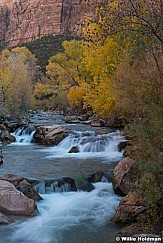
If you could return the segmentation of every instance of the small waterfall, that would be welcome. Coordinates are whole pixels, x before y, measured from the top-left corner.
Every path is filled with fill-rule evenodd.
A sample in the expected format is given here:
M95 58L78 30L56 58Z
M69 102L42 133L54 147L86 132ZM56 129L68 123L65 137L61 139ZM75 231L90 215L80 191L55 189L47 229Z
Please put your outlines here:
M43 150L51 154L46 157L51 158L62 158L73 157L82 159L98 157L102 157L108 159L104 162L112 161L116 161L122 158L123 156L123 151L120 152L118 148L118 144L123 141L125 141L125 139L123 135L118 131L106 134L102 134L98 135L93 131L71 131L70 134L57 145Z
M64 178L54 179L48 179L50 180L40 181L40 182L33 185L33 188L40 194L48 194L58 192L64 192L77 191L77 189L75 185L75 181L71 178L67 177L62 177Z
M78 147L78 148L80 152L94 152L92 153L101 152L113 151L117 150L117 147L120 141L122 141L122 135L118 132L109 133L109 134L96 135L95 132L91 131L82 132L77 131L73 131L71 134L62 141L61 142L58 146L59 149L65 149L69 151L71 148L75 146Z
M32 142L33 136L36 130L35 126L31 125L30 126L26 126L18 128L13 134L14 135L16 139L16 143L24 144L28 144Z
M72 187L70 183L65 183L61 185L60 184L58 181L53 182L50 186L46 186L46 182L41 182L32 187L40 194L48 194L56 192L68 192L73 191Z

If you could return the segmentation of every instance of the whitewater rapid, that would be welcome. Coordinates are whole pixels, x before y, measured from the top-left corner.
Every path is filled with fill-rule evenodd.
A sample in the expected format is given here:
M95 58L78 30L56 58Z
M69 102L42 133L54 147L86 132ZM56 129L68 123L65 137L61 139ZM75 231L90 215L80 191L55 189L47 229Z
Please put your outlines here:
M120 201L120 197L116 196L113 191L111 183L104 183L100 182L94 184L95 188L92 192L85 192L81 191L75 192L69 192L49 194L42 194L43 200L42 202L38 203L38 207L39 215L27 221L13 226L15 229L14 233L11 235L10 240L15 243L21 242L26 243L60 243L85 242L91 237L93 241L89 242L99 243L103 241L100 241L100 230L104 229L103 228L111 218L116 208Z

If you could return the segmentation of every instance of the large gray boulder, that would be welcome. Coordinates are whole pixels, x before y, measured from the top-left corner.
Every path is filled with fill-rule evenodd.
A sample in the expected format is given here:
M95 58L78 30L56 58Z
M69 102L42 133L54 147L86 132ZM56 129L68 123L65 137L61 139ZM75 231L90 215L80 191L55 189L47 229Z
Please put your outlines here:
M0 181L0 210L3 214L4 213L15 215L28 216L33 214L36 208L36 204L35 204L34 200L30 199L27 197L21 192L16 189L14 185L7 181L1 180Z
M38 144L49 145L58 145L67 135L67 130L61 126L59 125L53 125L51 126L42 126L38 127L34 135L35 142L40 143Z

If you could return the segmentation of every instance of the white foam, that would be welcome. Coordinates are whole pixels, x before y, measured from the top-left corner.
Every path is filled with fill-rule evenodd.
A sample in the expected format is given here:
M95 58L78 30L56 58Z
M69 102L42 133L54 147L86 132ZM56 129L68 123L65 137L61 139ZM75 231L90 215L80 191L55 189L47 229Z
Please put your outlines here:
M95 189L91 192L76 192L58 193L42 195L44 200L38 204L39 211L39 215L27 221L17 225L15 231L12 236L13 242L27 242L34 243L39 242L43 243L70 242L69 240L65 241L65 237L66 232L76 228L77 234L79 233L78 230L87 225L87 228L97 227L101 227L105 225L111 217L114 211L120 200L120 198L113 193L112 186L110 183L95 183Z

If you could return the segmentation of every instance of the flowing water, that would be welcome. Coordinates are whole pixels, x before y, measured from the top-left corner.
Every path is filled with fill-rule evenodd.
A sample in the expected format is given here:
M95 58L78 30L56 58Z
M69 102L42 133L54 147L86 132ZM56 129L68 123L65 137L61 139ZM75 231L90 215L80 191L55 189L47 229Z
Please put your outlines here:
M38 203L38 215L34 217L26 219L16 219L16 222L8 226L4 226L0 227L0 242L5 243L85 243L113 243L115 234L118 229L110 220L117 205L119 204L120 198L113 193L112 184L104 180L105 182L94 183L95 188L92 192L79 191L75 192L69 191L67 185L64 189L54 193L48 193L45 191L41 195L44 200ZM74 178L83 178L85 173L91 173L100 170L107 172L114 167L118 160L122 157L122 153L118 151L118 147L119 142L125 140L119 131L110 132L106 129L97 129L82 125L71 125L61 124L69 128L69 134L58 146L46 147L33 143L33 135L36 129L35 125L28 126L18 129L14 134L16 138L16 142L3 148L4 162L0 170L0 174L12 173L27 178L43 180L67 177ZM79 153L68 153L73 146L77 146ZM57 123L60 123L57 117Z

